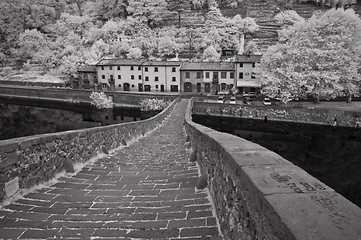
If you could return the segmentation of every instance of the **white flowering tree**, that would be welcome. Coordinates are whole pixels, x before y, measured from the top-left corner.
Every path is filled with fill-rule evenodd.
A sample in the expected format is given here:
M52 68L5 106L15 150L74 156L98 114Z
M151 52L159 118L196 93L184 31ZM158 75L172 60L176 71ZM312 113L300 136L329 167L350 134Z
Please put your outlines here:
M128 54L126 54L127 58L133 59L131 58L133 58L137 59L142 57L142 51L141 49L137 47L132 47L134 48L130 48Z
M294 26L283 30L283 34L287 39L287 42L270 47L262 57L260 67L258 71L260 75L264 93L271 97L286 102L296 99L312 96L318 101L321 99L329 99L338 96L349 96L349 102L351 99L351 95L359 93L360 80L361 76L358 70L361 60L360 48L361 46L361 20L355 13L353 9L332 9L322 14L316 14L306 21L297 22Z
M168 106L170 102L164 99L160 99L154 98L156 99L141 99L140 103L141 109L141 111L160 111L164 109Z
M214 45L211 45L207 47L204 51L202 57L204 61L206 61L215 62L220 60L221 54L218 52L217 51L213 46Z
M259 27L260 26L256 23L255 19L250 17L243 18L238 14L233 17L233 18L229 20L228 24L230 24L234 32L238 35L239 41L239 46L238 51L239 55L244 53L245 41L245 36L254 32L258 31Z
M107 97L105 93L103 92L92 92L90 96L91 102L91 104L95 106L95 107L99 109L103 109L112 108L114 104L113 105L113 100L111 96Z
M292 10L285 10L287 11L282 11L277 14L274 18L276 21L278 23L282 25L292 25L296 23L304 21L305 19L300 16L296 11Z

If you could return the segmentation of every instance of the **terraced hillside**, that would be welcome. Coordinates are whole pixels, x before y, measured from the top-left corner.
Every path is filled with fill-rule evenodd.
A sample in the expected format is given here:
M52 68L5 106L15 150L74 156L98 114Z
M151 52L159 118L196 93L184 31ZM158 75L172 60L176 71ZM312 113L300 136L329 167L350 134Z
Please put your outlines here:
M331 8L328 6L320 6L313 3L295 3L287 7L276 4L274 0L246 0L236 8L222 8L221 10L224 16L228 17L232 17L239 13L243 17L252 17L256 19L256 21L260 27L259 31L258 31L248 38L256 42L260 50L264 51L271 45L277 43L277 31L280 30L280 25L275 22L274 17L278 12L289 9L294 10L301 16L305 18L310 18L315 11L324 11ZM181 14L180 26L185 27L189 27L191 28L204 26L205 17L208 10L206 8L201 10L183 11ZM361 0L355 7L356 13L357 11L361 17ZM177 14L171 22L175 24L179 24L179 17Z

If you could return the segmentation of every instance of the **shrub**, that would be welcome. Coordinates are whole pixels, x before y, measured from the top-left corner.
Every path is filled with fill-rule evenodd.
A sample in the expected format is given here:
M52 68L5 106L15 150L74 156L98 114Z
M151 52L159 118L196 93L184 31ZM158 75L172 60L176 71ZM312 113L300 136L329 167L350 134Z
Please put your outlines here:
M91 102L91 104L95 106L99 109L101 109L112 108L114 104L113 105L113 101L112 97L107 97L104 92L92 92L90 96Z
M168 101L164 99L160 99L154 98L156 99L141 99L140 103L141 109L141 111L147 111L156 110L160 111L164 109L168 106L170 101Z

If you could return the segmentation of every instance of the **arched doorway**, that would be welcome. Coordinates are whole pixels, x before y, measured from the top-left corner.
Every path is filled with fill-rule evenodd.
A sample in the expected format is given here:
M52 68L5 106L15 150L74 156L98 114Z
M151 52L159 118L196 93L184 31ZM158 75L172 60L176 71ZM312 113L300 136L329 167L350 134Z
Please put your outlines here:
M185 82L184 85L184 92L192 92L192 83L188 82Z

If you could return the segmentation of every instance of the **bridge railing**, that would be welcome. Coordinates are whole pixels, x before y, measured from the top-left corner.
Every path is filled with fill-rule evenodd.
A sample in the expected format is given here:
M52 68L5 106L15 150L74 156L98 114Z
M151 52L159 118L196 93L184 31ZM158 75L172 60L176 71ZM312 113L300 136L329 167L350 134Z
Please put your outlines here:
M170 113L180 98L177 98L165 109L157 115L151 118L141 121L117 124L99 127L48 134L37 135L0 141L0 203L20 189L25 189L46 181L54 177L56 173L63 171L67 163L74 163L85 162L100 154L127 144L130 141L144 135L148 132L156 128Z
M320 181L274 152L270 151L259 145L229 134L218 132L202 125L193 122L191 116L192 102L189 103L185 120L185 127L192 149L191 160L196 160L201 168L201 174L208 179L208 187L213 198L222 233L226 239L329 239L360 239L361 233L361 209Z

